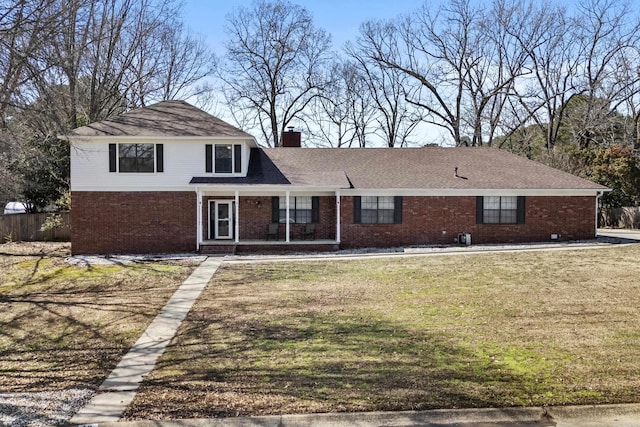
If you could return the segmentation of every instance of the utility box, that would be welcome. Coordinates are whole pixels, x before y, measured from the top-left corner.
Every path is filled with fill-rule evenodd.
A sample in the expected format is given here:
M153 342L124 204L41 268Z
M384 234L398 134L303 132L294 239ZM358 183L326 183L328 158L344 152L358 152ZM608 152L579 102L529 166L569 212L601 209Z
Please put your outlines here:
M471 244L471 234L467 232L462 233L458 234L457 241L457 243L468 246L472 245Z

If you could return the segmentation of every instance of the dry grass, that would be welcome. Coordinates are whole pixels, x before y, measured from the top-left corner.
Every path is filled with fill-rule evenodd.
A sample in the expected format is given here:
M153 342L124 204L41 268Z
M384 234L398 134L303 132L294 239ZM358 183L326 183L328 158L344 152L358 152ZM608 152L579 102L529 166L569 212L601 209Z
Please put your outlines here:
M178 335L128 410L129 418L176 418L337 411L402 410L434 408L638 402L640 386L640 245L588 251L469 255L361 261L236 265L221 268L179 330Z
M0 245L0 390L6 392L55 390L73 387L97 387L144 330L177 287L192 270L194 266L164 263L141 263L118 265L71 266L64 261L69 254L69 245L57 243L12 243Z

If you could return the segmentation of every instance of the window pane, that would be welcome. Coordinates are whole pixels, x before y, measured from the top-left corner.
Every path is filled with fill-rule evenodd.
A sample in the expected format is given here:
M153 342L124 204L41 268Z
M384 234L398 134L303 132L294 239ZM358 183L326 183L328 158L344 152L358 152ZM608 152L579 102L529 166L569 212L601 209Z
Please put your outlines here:
M509 196L507 197L501 197L501 204L500 208L504 210L506 209L509 210L513 209L517 209L517 197L513 196Z
M515 210L502 210L501 213L501 223L506 224L515 224L517 221L517 211Z
M312 197L310 196L298 196L296 197L295 198L295 207L297 210L304 209L311 209L312 207Z
M312 219L312 211L310 210L296 210L295 213L295 222L298 223L311 223Z
M119 171L122 172L135 172L136 162L135 158L125 158L121 157L119 160Z
M218 235L221 236L229 236L230 234L230 225L228 220L223 220L225 221L218 221Z
M378 209L394 209L394 197L384 196L386 197L378 197Z
M137 172L154 172L154 163L153 159L138 159L137 170Z
M381 223L389 224L390 223L394 223L394 210L390 210L384 209L386 210L379 210L378 213L378 222Z
M485 196L484 199L484 209L497 210L501 209L500 208L500 197L498 196Z
M377 197L375 196L363 196L361 199L361 209L377 209Z
M377 210L369 209L362 209L361 212L361 223L368 224L374 224L378 222L378 219Z
M119 172L154 172L154 144L119 144Z
M500 221L500 211L498 210L489 210L485 209L483 213L483 222L487 224L498 224Z
M135 158L136 149L135 144L119 144L119 157L122 158Z
M232 173L232 145L226 145L216 144L215 147L215 173Z

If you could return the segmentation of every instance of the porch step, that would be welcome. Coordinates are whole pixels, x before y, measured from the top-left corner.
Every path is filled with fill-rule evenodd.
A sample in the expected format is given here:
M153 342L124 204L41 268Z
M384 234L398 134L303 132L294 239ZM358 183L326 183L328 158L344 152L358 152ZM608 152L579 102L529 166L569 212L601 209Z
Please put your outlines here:
M294 243L284 244L258 244L260 243L250 244L245 243L241 244L236 247L236 253L283 253L281 254L290 253L321 252L334 252L340 249L339 244L337 243L319 243L308 243L298 244Z
M221 245L219 244L214 245L200 244L200 254L236 254L236 244Z

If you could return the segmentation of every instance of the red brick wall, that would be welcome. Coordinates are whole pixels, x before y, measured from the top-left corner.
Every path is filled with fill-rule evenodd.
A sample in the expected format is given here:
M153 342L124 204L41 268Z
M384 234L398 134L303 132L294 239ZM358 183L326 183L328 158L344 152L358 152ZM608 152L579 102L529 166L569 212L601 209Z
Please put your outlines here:
M353 197L341 197L341 212L342 230L341 241L343 247L386 247L429 244L451 244L458 233L469 232L472 236L472 243L504 243L549 241L552 233L560 235L560 240L590 239L595 237L595 197L527 197L525 224L518 225L476 224L476 197L403 197L403 224L353 224Z
M72 234L72 254L79 254L187 252L195 251L196 241L196 192L72 192L71 226Z
M265 239L268 226L272 218L272 197L240 197L240 218L239 223L241 240L261 240ZM316 239L328 239L335 240L336 230L336 220L335 197L320 197L319 203L320 215L319 213L320 220L316 227ZM306 224L290 224L290 236L291 240L299 240ZM279 236L280 240L285 240L285 224L279 224Z
M353 224L353 197L341 197L341 241L343 247L388 247L427 244L451 244L459 232L471 232L473 243L491 243L549 241L552 233L559 234L561 240L589 239L594 237L595 197L526 197L526 223L521 225L476 224L475 211L475 197L403 197L403 224ZM196 195L192 192L72 192L72 252L76 254L97 253L152 253L194 251L196 243ZM262 240L266 238L267 227L271 220L271 197L240 197L240 240ZM316 239L335 239L335 222L336 214L334 197L320 197L320 221L316 230ZM203 201L203 240L208 237L208 200L224 198L206 197ZM291 224L291 240L299 240L304 224ZM284 241L285 225L280 223L280 239Z

